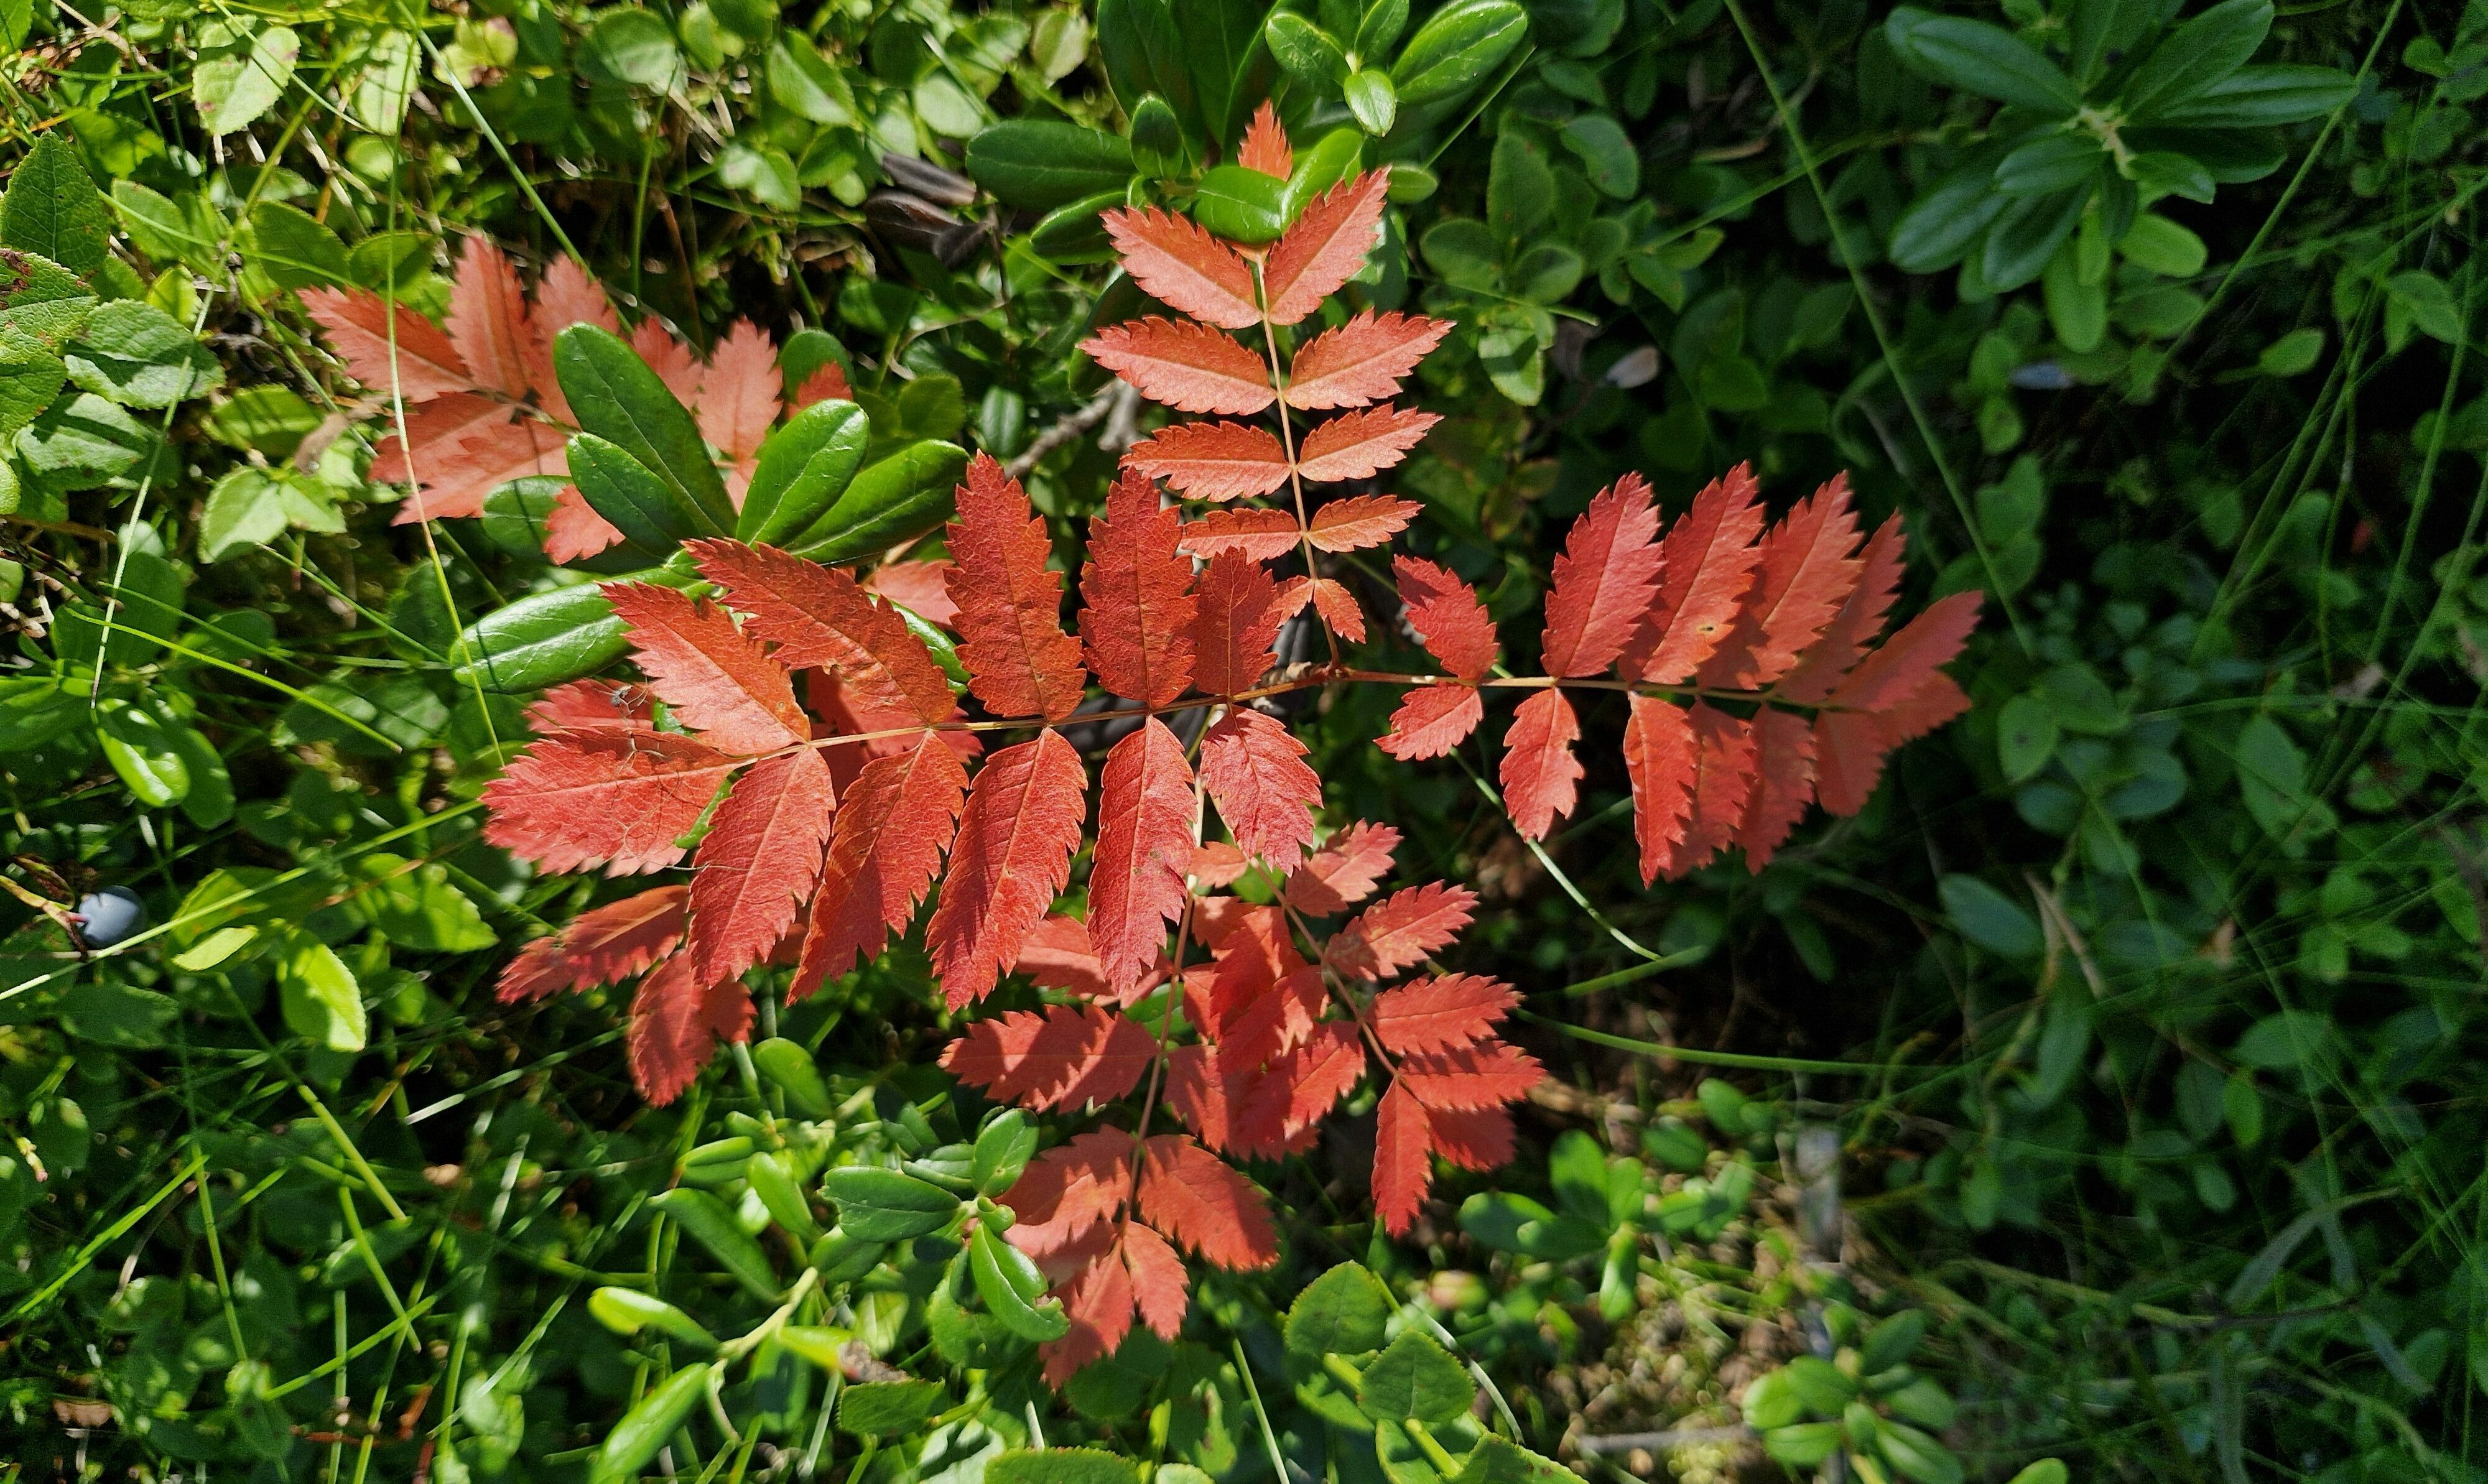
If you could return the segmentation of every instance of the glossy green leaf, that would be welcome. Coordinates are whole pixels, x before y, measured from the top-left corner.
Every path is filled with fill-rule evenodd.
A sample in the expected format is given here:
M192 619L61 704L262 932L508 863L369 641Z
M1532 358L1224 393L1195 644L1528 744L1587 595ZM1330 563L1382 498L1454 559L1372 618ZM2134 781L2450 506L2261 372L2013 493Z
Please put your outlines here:
M1429 105L1456 99L1493 73L1522 42L1528 30L1528 12L1512 0L1457 0L1429 17L1411 38L1390 70L1401 104Z
M678 1222L691 1238L756 1298L774 1299L781 1287L759 1243L742 1228L733 1211L706 1190L678 1186L649 1198L649 1206Z
M485 688L507 694L525 694L595 672L628 651L627 629L596 584L590 583L531 594L487 614L461 635L452 680L460 686L481 684ZM636 577L650 580L655 573L641 573Z
M97 710L98 735L106 760L139 802L151 808L163 808L179 802L190 789L189 773L167 719L154 709L129 702L109 702Z
M2167 114L2218 85L2246 65L2270 32L2275 13L2271 0L2224 0L2168 31L2119 89L2119 101L2127 117L2138 123L2162 122Z
M1046 1280L1027 1255L996 1235L990 1225L980 1225L968 1245L970 1268L978 1295L989 1312L1019 1337L1040 1343L1059 1339L1068 1332L1069 1321L1059 1302L1045 1299Z
M978 185L1008 206L1045 211L1105 191L1120 192L1135 171L1131 149L1118 137L1068 124L1040 120L1008 120L983 128L970 141L966 157L966 171Z
M583 432L609 443L662 481L679 498L677 518L701 535L726 535L734 528L736 514L691 414L625 341L596 326L582 323L564 328L555 341L554 364L561 387Z
M0 675L0 753L31 751L85 723L90 714L86 695L65 688L61 682L47 675Z
M864 1166L843 1166L830 1170L823 1180L824 1194L838 1208L838 1228L850 1236L871 1242L894 1242L933 1233L946 1227L959 1215L960 1198L937 1186L892 1170Z
M789 1111L799 1117L816 1120L829 1119L835 1106L808 1050L797 1043L781 1038L771 1038L751 1047L751 1057L763 1078L783 1094Z
M828 565L884 551L936 528L954 512L955 488L967 465L966 451L947 441L922 440L862 469L826 514L787 544L789 549Z
M598 1287L589 1295L588 1307L590 1314L611 1331L628 1337L650 1326L670 1336L704 1349L714 1349L718 1341L693 1318L675 1305L633 1289L609 1285Z
M1379 137L1391 131L1398 114L1398 94L1387 72L1371 69L1357 70L1346 79L1343 91L1350 111L1367 133Z
M1193 210L1194 220L1210 232L1239 242L1259 243L1276 239L1289 223L1286 182L1241 165L1220 164L1203 173L1197 189Z
M590 1484L623 1484L636 1479L692 1415L721 1370L705 1362L684 1366L642 1396L606 1437L589 1470Z
M367 1043L368 1023L357 977L328 946L304 932L292 931L274 964L283 1017L289 1028L333 1051L360 1051Z
M1263 37L1274 59L1295 83L1321 96L1336 97L1348 75L1345 47L1312 20L1289 11L1274 10L1263 25Z
M862 411L850 401L814 403L768 436L760 448L751 483L746 493L737 527L737 538L750 543L778 545L810 525L834 505L846 491L862 462L870 429Z
M2357 92L2356 78L2338 69L2296 65L2246 67L2167 109L2156 122L2172 126L2205 128L2254 128L2288 124L2321 116L2346 104Z
M1930 14L1911 5L1894 10L1883 30L1887 41L1905 64L1937 81L2005 102L2055 115L2072 114L2080 104L2079 93L2061 69L2012 33L1986 21Z
M1957 874L1944 877L1938 883L1938 895L1953 923L1965 938L1982 948L2008 958L2035 958L2045 949L2039 922L2018 903L1977 877Z
M764 1150L752 1154L744 1164L744 1177L776 1224L807 1245L817 1239L821 1232L784 1154Z
M590 507L611 523L643 557L662 556L689 537L712 534L704 528L700 512L684 497L681 490L618 446L590 433L580 433L569 438L567 462L572 479Z

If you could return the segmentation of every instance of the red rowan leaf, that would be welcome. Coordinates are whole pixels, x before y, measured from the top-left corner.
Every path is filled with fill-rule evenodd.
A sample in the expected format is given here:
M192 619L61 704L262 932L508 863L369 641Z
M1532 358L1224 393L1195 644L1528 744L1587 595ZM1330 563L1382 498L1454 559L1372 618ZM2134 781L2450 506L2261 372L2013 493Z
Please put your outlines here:
M1936 730L1969 710L1968 697L1949 676L1938 672L1927 678L1901 702L1877 714L1880 730L1889 746L1896 746Z
M1841 609L1863 574L1863 562L1851 554L1858 545L1856 515L1851 505L1846 476L1841 474L1796 506L1762 539L1756 580L1729 634L1699 671L1702 686L1725 689L1759 689L1787 673Z
M1403 555L1395 559L1394 568L1400 594L1411 623L1431 655L1452 674L1471 684L1483 678L1500 654L1494 626L1472 587L1452 573L1426 559Z
M769 335L747 319L738 319L728 333L714 349L692 407L703 437L733 462L754 456L781 413L782 376L778 367L778 351Z
M1383 406L1344 412L1308 431L1299 445L1297 472L1307 482L1329 483L1365 479L1399 463L1440 418L1435 413Z
M1365 406L1391 398L1400 392L1403 380L1453 328L1452 322L1392 312L1379 316L1368 309L1335 329L1325 331L1297 351L1290 364L1285 399L1290 406L1310 410Z
M1183 877L1194 848L1194 780L1181 741L1153 715L1111 748L1101 773L1095 853L1089 880L1088 931L1110 985L1119 991L1133 987L1158 962L1169 926L1181 918L1189 896Z
M1580 735L1577 718L1568 698L1558 689L1551 687L1531 693L1519 706L1504 740L1505 751L1500 771L1505 806L1518 832L1526 839L1543 839L1556 818L1571 814L1577 798L1576 783L1585 773L1572 749Z
M1662 685L1676 685L1692 676L1727 634L1751 585L1753 568L1761 553L1752 544L1764 518L1749 464L1740 464L1699 492L1690 510L1672 526L1664 542L1663 579L1645 622L1627 645L1623 659L1627 675Z
M1421 505L1393 496L1371 495L1334 500L1313 513L1309 531L1311 544L1319 550L1336 553L1385 546L1422 511Z
M1060 990L1085 998L1107 999L1113 994L1086 923L1062 914L1049 914L1032 930L1009 972L1025 973L1039 989Z
M925 940L948 1005L955 1010L990 993L1005 965L1016 962L1021 945L1067 882L1072 854L1080 847L1086 814L1086 771L1075 749L1049 727L1032 741L1001 750L986 760L970 792L939 902L927 929Z
M1427 1108L1464 1111L1493 1107L1521 1099L1545 1078L1544 1070L1533 1057L1513 1046L1490 1038L1480 1044L1434 1052L1405 1055L1400 1061L1398 1085L1404 1085Z
M1260 315L1251 269L1232 249L1188 219L1154 207L1105 211L1101 219L1128 275L1144 292L1185 314L1229 330L1258 325Z
M1636 693L1628 696L1628 719L1623 742L1633 807L1642 879L1646 887L1673 863L1684 833L1692 782L1696 773L1695 747L1690 722L1683 710L1668 702Z
M1088 559L1081 571L1079 625L1084 657L1103 686L1153 709L1169 706L1189 687L1194 666L1196 601L1191 592L1193 566L1176 551L1183 521L1175 510L1162 509L1159 491L1148 477L1127 468L1109 491L1104 513L1090 522Z
M1052 548L1043 518L1034 516L1024 490L989 454L978 454L957 492L958 518L947 526L947 544L955 564L946 586L958 610L959 655L972 675L972 691L995 715L1062 718L1080 705L1086 682L1078 645L1060 625L1061 579L1047 564Z
M1231 1132L1241 1087L1226 1069L1224 1048L1214 1043L1174 1048L1169 1054L1164 1093L1168 1107L1213 1151L1231 1148Z
M705 370L690 346L672 334L652 316L636 326L629 340L634 350L658 376L672 395L688 408L698 401Z
M1404 1236L1420 1212L1433 1175L1428 1155L1433 1141L1428 1111L1401 1080L1394 1079L1378 1106L1371 1185L1376 1215L1390 1235Z
M379 425L388 431L377 445L369 475L374 481L395 484L433 484L444 477L461 434L479 424L509 422L513 412L508 405L475 392L453 392L403 409L404 428L401 434L397 408L384 409Z
M1484 715L1481 694L1473 685L1440 683L1409 688L1391 718L1391 731L1376 740L1376 745L1388 754L1404 762L1444 756L1456 749L1482 722Z
M1409 983L1378 994L1372 1004L1374 1029L1385 1048L1399 1054L1439 1051L1475 1043L1487 1036L1492 1025L1519 1003L1519 995L1507 984L1473 974L1452 974Z
M1377 239L1389 171L1376 169L1341 182L1311 203L1268 252L1263 268L1263 285L1273 324L1293 324L1315 311L1326 297L1340 290L1361 267Z
M1069 1327L1063 1335L1037 1347L1047 1386L1060 1388L1085 1367L1117 1352L1129 1332L1134 1315L1134 1294L1130 1274L1121 1260L1111 1254L1088 1264L1068 1283L1052 1291L1060 1300Z
M1006 1237L1022 1250L1038 1259L1059 1250L1084 1231L1117 1215L1132 1192L1132 1135L1108 1126L1082 1134L1038 1155L999 1201L1018 1218Z
M695 975L708 983L735 978L767 956L793 922L800 903L813 894L832 829L834 800L829 769L816 750L804 749L761 760L735 780L693 855L690 903L693 921L687 948Z
M412 404L454 393L474 390L477 383L446 333L405 304L388 302L368 290L302 289L298 297L306 312L319 324L356 383Z
M891 934L905 929L941 868L942 857L949 847L969 781L956 754L938 737L927 737L909 752L867 761L841 798L827 862L797 968L788 992L789 999L806 998L829 976L845 973L859 959L876 956Z
M564 485L556 494L555 504L546 515L544 547L547 558L556 564L566 564L593 556L626 540L625 535L589 505L575 485Z
M1345 925L1325 948L1325 958L1334 967L1360 978L1377 980L1423 962L1435 950L1453 942L1471 919L1478 896L1466 887L1436 882L1401 889L1374 905Z
M1249 869L1249 858L1231 843L1210 842L1195 847L1188 874L1202 884L1212 888L1226 886L1240 879Z
M1291 512L1262 506L1209 511L1181 526L1181 551L1205 560L1224 552L1233 552L1256 563L1264 562L1298 548L1305 536Z
M1315 966L1299 964L1258 991L1246 992L1238 982L1247 977L1230 969L1213 978L1220 1018L1216 1032L1224 1060L1238 1076L1301 1043L1313 1033L1326 999L1320 973ZM1253 1130L1255 1113L1239 1114L1233 1132L1239 1147L1258 1141ZM1282 1115L1267 1124L1275 1154L1292 1132ZM1246 1103L1254 1103L1265 1089L1254 1089L1242 1095ZM1275 1107L1283 1115L1286 1100L1282 1094Z
M1817 714L1814 733L1819 798L1827 811L1844 817L1858 813L1872 796L1887 754L1902 743L1937 728L1969 709L1968 697L1951 678L1938 671L1929 675L1915 690L1890 710L1877 713L1824 711Z
M1018 1103L1033 1110L1065 1109L1112 1101L1135 1087L1156 1057L1157 1041L1147 1028L1124 1015L1091 1003L1077 1007L1055 1005L1038 1012L1016 1012L975 1023L942 1054L941 1065L961 1080L986 1088L996 1101Z
M658 887L584 911L556 932L530 941L499 973L497 996L503 1003L539 999L563 991L579 991L626 979L672 951L686 931L688 887L677 884Z
M1560 677L1593 676L1614 662L1650 609L1658 586L1662 549L1655 540L1659 520L1647 482L1630 472L1597 494L1570 528L1564 552L1554 559L1541 644L1547 673Z
M518 400L531 390L531 377L522 350L526 340L526 306L517 272L501 250L482 238L469 238L461 249L452 283L445 324L447 337L477 384Z
M1101 329L1079 348L1144 395L1179 410L1200 413L1250 414L1263 410L1275 400L1268 366L1259 355L1211 325L1152 316Z
M391 521L395 524L481 516L487 496L503 485L523 477L567 475L566 439L558 430L533 418L510 419L478 418L446 439L428 458L418 454L408 462L421 480L415 492L400 504Z
M1689 787L1689 810L1682 839L1666 873L1674 881L1706 863L1735 838L1753 788L1755 748L1751 726L1698 701L1690 709L1688 716L1694 742L1695 771Z
M1244 853L1277 863L1293 863L1314 838L1312 809L1320 802L1320 781L1303 759L1309 749L1274 718L1246 707L1231 710L1203 733L1199 778Z
M1238 150L1236 162L1246 168L1285 181L1292 173L1293 161L1291 146L1271 103L1265 99L1255 113Z
M1321 577L1304 579L1308 593L1317 614L1330 630L1352 642L1363 642L1368 632L1365 615L1348 588L1337 580Z
M1513 1120L1508 1108L1499 1106L1480 1109L1428 1109L1428 1122L1432 1132L1434 1151L1456 1167L1473 1171L1489 1171L1510 1163L1514 1157L1515 1143Z
M701 732L705 742L741 753L759 754L811 740L809 723L796 703L787 671L766 656L758 639L740 631L722 610L667 587L642 583L607 583L602 591L630 630L636 662L681 722Z
M932 725L947 719L955 704L944 674L923 644L891 609L872 602L850 574L768 546L753 546L727 540L695 540L684 544L703 576L723 590L726 602L746 615L744 631L775 646L771 658L788 669L821 668L835 672L845 703L861 715L890 715Z
M1817 704L1826 697L1863 655L1867 644L1880 632L1903 574L1906 537L1897 513L1878 528L1861 554L1862 576L1820 636L1774 687L1774 693L1799 704Z
M808 375L795 392L789 407L789 411L800 411L822 401L853 401L854 394L843 369L834 360L823 364Z
M1453 328L1451 322L1397 313L1376 314L1369 309L1334 329L1326 330L1297 351L1290 364L1285 399L1290 406L1310 410L1363 406L1391 398L1400 391L1403 380Z
M937 627L947 630L954 629L958 610L947 593L947 578L954 564L946 559L886 562L862 579L862 587Z
M705 986L692 969L688 955L677 954L642 978L632 1008L627 1047L635 1082L648 1102L659 1106L671 1103L696 1078L720 1039L738 1043L747 1038L753 1011L749 994L735 980Z
M1286 452L1276 435L1264 429L1233 422L1171 424L1131 448L1124 456L1129 463L1194 498L1214 501L1267 494L1287 484L1288 466Z
M1331 916L1371 896L1392 866L1393 854L1402 838L1400 831L1387 825L1360 821L1340 831L1291 872L1286 882L1285 896L1288 906L1311 916Z
M555 875L602 865L609 875L638 874L674 865L685 854L677 839L696 826L721 782L743 761L678 733L619 732L549 735L526 747L482 794L490 812L484 838Z
M1288 1053L1286 1075L1288 1094L1287 1120L1292 1128L1304 1128L1317 1122L1342 1098L1354 1088L1365 1071L1365 1050L1353 1022L1332 1021L1315 1026L1311 1037Z
M552 343L562 329L583 322L618 334L620 322L603 289L576 259L564 255L550 262L540 279L521 348L528 380L535 389L539 406L555 420L567 423L574 421L552 367Z
M536 732L597 730L644 731L654 729L652 692L642 686L604 681L576 681L549 689L524 713L529 726Z
M1130 1275L1135 1301L1144 1321L1162 1338L1171 1342L1177 1337L1188 1306L1189 1277L1177 1253L1152 1227L1131 1222L1124 1227L1120 1257Z
M1284 619L1274 579L1259 562L1230 550L1214 556L1201 579L1197 598L1194 682L1204 694L1231 697L1253 688L1276 662L1273 645Z
M1887 746L1872 714L1824 711L1816 715L1813 728L1819 798L1826 811L1836 816L1852 816L1864 808L1879 781Z
M1835 709L1878 712L1900 705L1959 654L1975 626L1984 594L1971 591L1953 594L1931 604L1858 664L1829 696L1826 704Z
M1737 843L1743 849L1750 873L1760 874L1813 799L1815 776L1815 744L1813 729L1807 717L1764 706L1752 720L1755 749L1754 783L1737 833Z
M1280 1249L1263 1198L1235 1171L1183 1134L1156 1135L1146 1139L1136 1202L1141 1216L1170 1239L1214 1265L1233 1271L1253 1271L1276 1262Z

